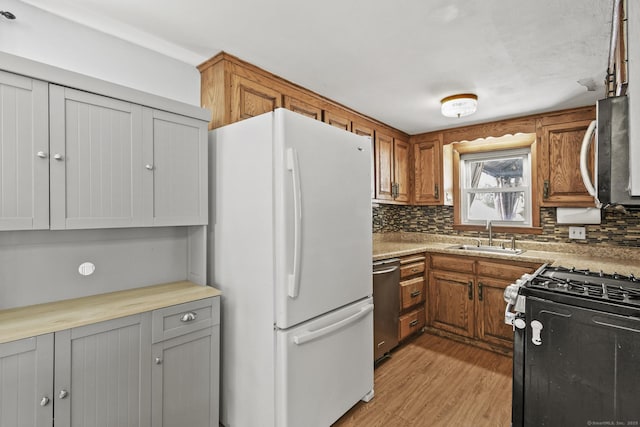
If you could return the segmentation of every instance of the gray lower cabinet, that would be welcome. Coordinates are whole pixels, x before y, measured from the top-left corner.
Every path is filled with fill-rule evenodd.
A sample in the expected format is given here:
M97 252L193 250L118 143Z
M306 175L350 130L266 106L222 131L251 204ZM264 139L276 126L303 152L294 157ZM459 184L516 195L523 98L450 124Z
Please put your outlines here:
M152 371L152 426L157 427L211 427L218 426L219 418L218 408L219 394L219 297L155 310L153 316L153 344L152 349L154 364Z
M55 426L86 427L114 426L125 427L150 427L150 377L149 368L151 360L150 326L151 312L135 315L63 331L55 333L55 372L54 376L55 404Z
M50 427L53 417L53 354L54 338L53 334L48 334L15 341L0 345L0 427Z
M0 427L105 427L109 426L128 427L218 427L219 387L219 297L209 298L21 340L0 344Z

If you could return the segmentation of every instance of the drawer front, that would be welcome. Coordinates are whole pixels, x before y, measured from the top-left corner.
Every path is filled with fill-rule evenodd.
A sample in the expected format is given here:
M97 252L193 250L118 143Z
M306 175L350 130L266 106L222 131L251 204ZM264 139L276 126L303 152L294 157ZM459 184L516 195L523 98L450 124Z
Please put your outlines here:
M152 318L152 342L156 343L202 329L208 328L219 323L220 309L220 297L214 297L182 304L176 305L153 311Z
M412 276L418 274L423 274L425 270L425 263L423 258L421 262L416 262L404 265L401 265L400 270L400 275L401 279Z
M518 264L510 263L502 263L486 261L478 261L477 266L477 275L481 276L498 278L512 281L517 279L525 273L532 273L537 269L538 265L526 264L522 263Z
M462 272L469 273L473 273L474 269L474 260L466 257L457 257L438 255L431 255L431 265L432 269L439 270L446 270Z
M424 327L425 321L425 311L423 307L405 315L401 316L399 320L399 340L401 340L416 332L420 331Z
M425 281L423 277L417 277L419 278L412 279L405 281L401 282L401 309L403 310L408 308L425 300Z

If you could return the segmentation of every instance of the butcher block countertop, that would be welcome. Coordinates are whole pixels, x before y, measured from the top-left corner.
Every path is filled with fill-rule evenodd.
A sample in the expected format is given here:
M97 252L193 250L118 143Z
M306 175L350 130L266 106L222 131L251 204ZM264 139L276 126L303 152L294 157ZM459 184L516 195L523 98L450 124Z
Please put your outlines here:
M452 249L451 246L459 244L475 245L475 239L455 236L448 236L420 233L374 233L373 244L373 261L403 256L423 252L479 257L497 259L506 261L510 260L568 267L573 267L595 271L601 270L606 273L633 274L640 277L640 248L615 246L603 244L595 245L554 243L526 241L516 241L516 248L526 250L520 255L490 253L468 250ZM510 248L510 241L494 239L493 245L498 246L503 243ZM487 238L482 238L482 245L486 244Z
M97 295L4 310L0 310L0 343L2 343L63 330L149 311L174 305L217 296L221 294L220 290L207 286L200 286L188 281L180 281Z

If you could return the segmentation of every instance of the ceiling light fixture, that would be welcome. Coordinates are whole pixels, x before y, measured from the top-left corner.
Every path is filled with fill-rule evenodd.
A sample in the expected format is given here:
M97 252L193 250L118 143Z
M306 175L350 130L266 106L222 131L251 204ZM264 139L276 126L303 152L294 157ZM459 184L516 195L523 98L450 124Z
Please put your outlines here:
M457 117L459 118L473 114L476 110L478 97L474 94L458 94L443 98L441 101L441 113L446 117Z
M0 15L1 15L7 19L12 20L16 19L16 17L13 13L6 11L0 11Z

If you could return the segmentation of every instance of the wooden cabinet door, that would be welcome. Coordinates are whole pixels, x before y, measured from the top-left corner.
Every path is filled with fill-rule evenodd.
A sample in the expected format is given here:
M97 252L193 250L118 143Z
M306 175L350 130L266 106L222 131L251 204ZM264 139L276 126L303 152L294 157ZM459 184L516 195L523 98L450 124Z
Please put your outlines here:
M542 171L541 175L543 179L541 190L542 194L541 200L542 206L594 206L594 198L588 194L581 177L579 163L581 144L590 120L584 120L567 123L563 123L543 126L541 146L542 154L541 158ZM593 171L594 157L594 151L592 147L590 154L589 170Z
M504 290L514 280L506 280L484 277L479 277L477 281L476 293L477 333L478 338L486 342L504 347L511 347L513 340L513 330L511 326L505 324L504 319L505 302L503 298Z
M428 286L428 322L430 326L468 337L474 337L474 280L472 275L438 271L431 271Z
M410 199L410 170L409 166L410 156L410 144L406 141L395 138L394 141L394 180L397 186L395 201L399 202L408 203Z
M383 200L393 200L393 186L394 182L393 169L394 165L393 158L393 138L380 132L376 132L374 152L375 157L376 195L376 199Z
M271 111L282 106L282 94L271 88L249 79L243 77L236 74L231 74L231 123L235 122Z
M325 111L324 116L324 122L325 122L331 125L347 131L351 131L351 120L347 117L337 112L333 111Z
M442 145L438 139L431 141L427 141L414 144L413 148L414 154L414 203L420 205L435 205L442 204L443 198L441 163L442 163Z
M314 119L322 121L322 108L318 107L284 94L284 107L290 110Z
M106 425L151 427L151 407L150 403L151 387L150 374L151 354L150 325L151 312L140 314L75 328L55 333L55 426L84 427L96 427Z
M47 83L17 75L0 71L0 230L49 229L49 172L48 89Z
M376 195L375 190L376 175L375 174L375 159L374 128L369 125L354 121L352 124L352 132L357 134L357 135L369 137L371 142L371 198L375 199Z
M54 343L53 334L47 334L16 341L0 344L0 427L50 427L53 423L53 389Z
M138 226L142 224L142 107L114 99L50 84L50 184L51 229L123 227Z
M163 226L195 225L206 224L208 220L208 156L207 123L202 121L175 114L145 108L143 113L144 131L144 159L136 166L144 172L143 192L145 219L148 225Z

